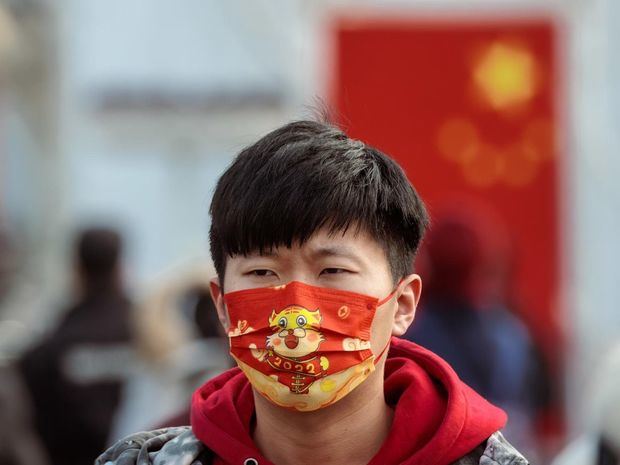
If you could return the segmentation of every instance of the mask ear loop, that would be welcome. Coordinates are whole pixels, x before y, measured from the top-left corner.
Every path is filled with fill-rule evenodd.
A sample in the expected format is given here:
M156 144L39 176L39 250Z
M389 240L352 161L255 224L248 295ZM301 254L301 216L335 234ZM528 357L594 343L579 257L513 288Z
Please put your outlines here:
M379 355L375 358L373 362L375 366L376 366L382 357L388 349L391 343L391 336L390 338L385 346Z
M383 299L377 302L377 307L379 307L388 302L395 294L398 289L398 288L403 281L403 277L396 285L394 289Z
M398 288L403 281L404 278L401 278L391 293L383 299L381 300L377 303L377 307L379 307L384 304L388 302L395 294ZM374 360L374 365L376 365L388 349L391 343L391 336L390 338L385 346L380 353Z

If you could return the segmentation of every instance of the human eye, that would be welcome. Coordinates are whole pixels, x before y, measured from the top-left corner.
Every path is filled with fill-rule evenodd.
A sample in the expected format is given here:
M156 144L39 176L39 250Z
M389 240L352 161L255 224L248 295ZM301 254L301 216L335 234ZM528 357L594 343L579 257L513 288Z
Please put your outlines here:
M248 274L252 276L261 277L273 276L276 274L272 271L267 269L255 269L248 272Z
M343 268L331 267L328 268L326 268L321 271L321 274L337 274L346 273L349 271Z

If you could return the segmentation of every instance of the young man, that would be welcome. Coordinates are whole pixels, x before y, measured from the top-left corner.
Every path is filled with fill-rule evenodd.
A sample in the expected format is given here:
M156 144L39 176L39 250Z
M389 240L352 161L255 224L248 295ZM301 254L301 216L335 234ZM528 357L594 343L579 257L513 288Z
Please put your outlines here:
M277 465L324 464L515 465L528 463L497 431L505 425L505 414L464 385L445 361L420 347L392 336L402 336L413 321L421 290L421 278L412 271L413 258L428 222L424 206L400 167L382 152L352 139L328 124L302 120L279 128L241 152L219 181L211 204L211 252L219 278L212 281L211 290L220 320L228 332L231 353L239 366L206 383L192 397L191 426L137 434L118 443L97 460L97 464L202 464Z

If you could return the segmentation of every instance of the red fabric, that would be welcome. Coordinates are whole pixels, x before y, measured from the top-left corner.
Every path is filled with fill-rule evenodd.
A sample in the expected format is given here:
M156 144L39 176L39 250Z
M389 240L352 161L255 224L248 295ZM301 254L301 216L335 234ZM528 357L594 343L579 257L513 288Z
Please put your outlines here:
M435 354L417 345L397 338L393 338L386 363L385 374L385 400L395 408L395 414L391 430L386 442L368 465L402 464L407 465L447 465L467 454L505 424L506 414L486 401L460 381L449 365ZM238 368L234 368L207 383L195 392L192 400L191 421L194 434L219 456L214 463L236 465L251 457L257 459L260 465L270 465L253 444L250 431L254 407L250 384Z
M268 376L276 377L279 383L286 385L293 393L305 393L313 382L322 377L343 371L370 358L373 354L368 345L360 345L370 339L370 329L377 307L391 297L393 293L381 301L374 297L342 290L312 286L301 282L294 281L285 285L273 287L248 289L225 294L224 298L230 317L229 335L231 352L235 359ZM278 319L288 314L294 315L287 320L286 327L279 327ZM295 315L308 319L303 325L295 322ZM295 337L293 330L302 329L304 336ZM285 341L290 336L292 345L286 352ZM289 336L282 336L287 330Z
M559 324L562 320L558 296L561 292L562 246L572 231L561 211L562 176L567 155L563 145L567 118L564 64L562 58L566 36L552 16L534 14L466 15L390 15L379 9L362 14L352 9L352 14L345 10L341 19L333 21L333 72L331 105L347 129L347 134L383 150L398 161L433 214L456 199L468 198L486 205L498 215L510 232L516 258L513 282L523 316L548 355L555 357L562 353ZM533 65L533 95L516 105L497 110L490 105L475 77L485 56L496 44L526 55ZM467 131L444 132L450 121L464 122L474 132L480 152L468 152ZM502 71L519 80L511 67ZM506 75L498 71L496 79Z
M325 376L327 372L321 367L319 359L316 355L306 361L302 361L274 355L269 355L265 360L278 374L279 382L286 385L293 391L299 393L305 393L310 387L313 382L317 379ZM288 361L290 368L282 367Z

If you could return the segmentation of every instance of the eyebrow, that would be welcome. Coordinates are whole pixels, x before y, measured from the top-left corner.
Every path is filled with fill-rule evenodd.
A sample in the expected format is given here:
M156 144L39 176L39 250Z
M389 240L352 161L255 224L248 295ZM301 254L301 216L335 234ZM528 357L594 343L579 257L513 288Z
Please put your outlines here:
M364 264L353 247L345 246L325 246L323 247L319 247L313 250L311 254L313 258L336 257L342 257L350 259L360 265Z

